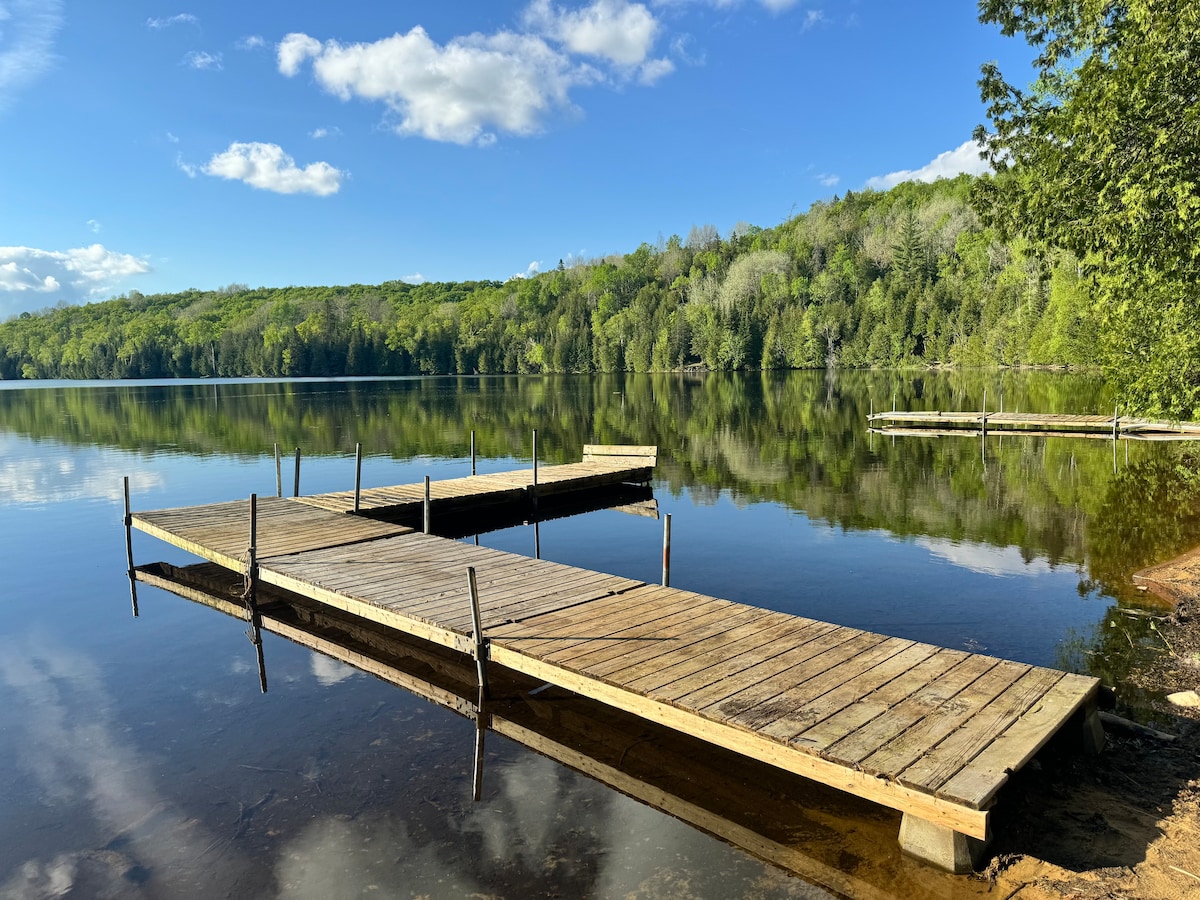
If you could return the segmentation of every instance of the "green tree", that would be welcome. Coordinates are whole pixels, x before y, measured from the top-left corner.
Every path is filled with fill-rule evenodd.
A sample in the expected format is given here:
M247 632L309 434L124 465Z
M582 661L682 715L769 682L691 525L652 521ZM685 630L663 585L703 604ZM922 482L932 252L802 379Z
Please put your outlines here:
M1200 5L1190 0L980 0L980 20L998 25L1006 36L1021 35L1037 50L1037 82L1025 91L1007 82L995 64L984 65L980 85L993 131L976 131L997 174L981 183L977 194L983 214L1004 226L1075 254L1091 277L1105 328L1104 367L1128 406L1188 417L1200 411L1200 305L1195 294L1200 280L1200 108Z

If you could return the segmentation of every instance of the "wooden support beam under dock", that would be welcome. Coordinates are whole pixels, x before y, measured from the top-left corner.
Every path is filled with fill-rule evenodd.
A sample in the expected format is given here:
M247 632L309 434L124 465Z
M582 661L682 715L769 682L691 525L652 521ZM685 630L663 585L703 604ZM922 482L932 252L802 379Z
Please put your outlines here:
M686 591L465 544L291 500L259 501L257 552L258 581L407 635L466 654L476 653L467 567L476 570L479 608L490 665L533 677L749 757L899 810L909 823L900 831L904 848L944 868L969 869L968 852L989 839L990 808L1007 779L1071 719L1096 742L1095 679L833 625ZM133 526L233 571L241 573L247 504L226 504L132 514ZM549 482L556 467L543 467L538 479Z
M1200 440L1200 422L1168 422L1116 415L1081 415L1008 412L934 411L888 411L868 414L867 420L872 427L888 434L919 436L960 434L979 437L984 432L1004 434L1029 434L1143 440Z

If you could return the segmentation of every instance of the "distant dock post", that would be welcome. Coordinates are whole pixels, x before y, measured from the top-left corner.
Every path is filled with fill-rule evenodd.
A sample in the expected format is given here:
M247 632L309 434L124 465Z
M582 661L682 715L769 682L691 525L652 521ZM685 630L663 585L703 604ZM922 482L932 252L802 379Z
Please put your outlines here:
M426 475L424 479L423 521L423 531L426 535L431 533L431 497L430 476Z
M281 455L278 442L274 442L274 454L276 481L276 496L282 499L282 482Z
M129 477L125 476L123 480L124 504L124 515L123 522L125 530L125 537L127 556L127 572L130 584L132 611L134 617L139 617L139 610L136 589L136 581L133 558L132 545L132 522Z
M295 451L294 476L294 490L293 497L299 497L300 493L300 477L301 455L301 449L296 446Z
M533 485L536 487L538 483L538 456L537 433L537 429L533 429L532 434L532 475Z
M355 477L354 496L353 511L356 515L360 511L361 491L362 459L362 446L361 442L356 442L355 470Z
M471 465L471 474L472 476L476 475L476 431L472 429L470 441Z
M662 584L665 588L670 586L671 544L671 514L667 512L664 516L664 521L662 565Z

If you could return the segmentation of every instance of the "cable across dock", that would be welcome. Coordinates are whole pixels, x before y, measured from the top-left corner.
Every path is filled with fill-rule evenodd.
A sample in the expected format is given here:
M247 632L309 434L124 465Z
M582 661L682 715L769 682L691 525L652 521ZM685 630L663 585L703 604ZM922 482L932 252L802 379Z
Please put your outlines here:
M246 530L251 514L246 501L130 514L128 524L245 577L251 606L255 584L266 585L479 659L481 677L490 664L526 675L903 812L900 838L903 849L941 867L964 872L989 837L990 811L1003 784L1070 720L1095 750L1103 740L1095 708L1098 679L843 627L664 586L480 547L293 499L258 499L254 531Z

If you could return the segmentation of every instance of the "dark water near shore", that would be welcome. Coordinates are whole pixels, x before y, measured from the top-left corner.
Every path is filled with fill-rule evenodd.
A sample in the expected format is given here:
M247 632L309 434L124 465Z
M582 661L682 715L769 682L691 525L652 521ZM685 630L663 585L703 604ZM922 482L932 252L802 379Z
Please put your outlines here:
M1128 582L1131 572L1200 544L1200 506L1190 446L1038 437L888 438L867 434L869 407L978 409L982 400L1039 412L1102 412L1113 408L1097 380L1061 374L968 372L447 379L376 381L0 386L0 518L5 578L0 650L0 898L72 896L505 896L826 896L821 889L503 737L490 738L483 801L470 802L473 723L327 657L269 635L264 646L272 690L263 697L243 624L161 591L141 588L141 618L130 619L121 522L121 477L130 476L135 510L274 494L273 442L285 448L284 485L291 490L291 448L302 447L302 491L352 488L354 443L364 443L366 486L466 475L471 430L476 432L482 473L526 465L534 427L544 463L573 461L584 443L658 444L661 452L653 490L663 511L673 513L673 586L884 633L1094 674L1119 685L1133 652L1153 652L1154 635L1119 607L1146 601ZM661 522L602 510L539 526L542 557L649 581L660 577ZM887 848L873 873L853 873L884 892L901 893L909 864ZM518 527L482 536L482 544L533 555L533 528ZM190 563L186 555L135 533L135 559ZM846 832L868 830L851 809Z

